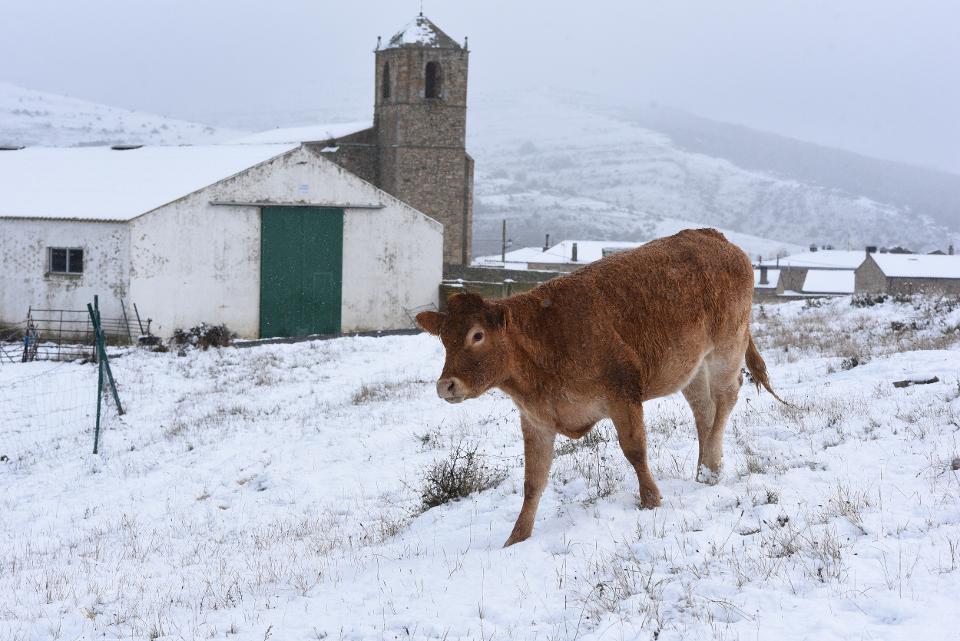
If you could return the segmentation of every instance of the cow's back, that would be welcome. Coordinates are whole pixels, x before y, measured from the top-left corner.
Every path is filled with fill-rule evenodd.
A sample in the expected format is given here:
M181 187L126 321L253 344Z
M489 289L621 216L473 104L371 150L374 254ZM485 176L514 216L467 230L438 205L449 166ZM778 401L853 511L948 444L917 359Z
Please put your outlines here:
M533 321L560 361L576 361L579 366L593 359L607 357L612 344L622 339L650 369L649 377L658 377L657 369L665 362L682 369L717 343L744 332L748 323L753 290L753 269L748 257L714 229L683 230L672 236L652 241L638 248L606 257L567 276L550 281L526 294L534 303L526 306L536 317Z

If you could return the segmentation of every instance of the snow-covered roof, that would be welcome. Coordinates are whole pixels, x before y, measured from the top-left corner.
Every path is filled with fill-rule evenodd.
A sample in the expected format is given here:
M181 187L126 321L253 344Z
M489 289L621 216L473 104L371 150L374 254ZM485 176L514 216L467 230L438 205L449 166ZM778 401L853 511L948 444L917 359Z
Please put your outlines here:
M94 220L129 220L270 159L296 149L299 144L272 145L149 146L121 151L106 147L50 148L37 147L13 151L0 151L0 218L60 218Z
M766 260L763 264L771 266L786 267L818 268L827 269L856 269L866 259L866 252L862 250L820 250L815 252L804 252L780 258L779 261L773 260Z
M803 293L853 294L854 290L855 271L834 269L811 269L807 271L802 289Z
M435 48L450 48L461 49L460 45L421 13L417 18L391 37L386 48L394 48L408 46L417 46Z
M249 135L230 141L230 144L265 144L288 143L323 142L343 137L371 127L370 122L359 121L355 122L310 125L304 126L272 129Z
M776 288L779 280L780 270L778 269L767 269L767 278L768 282L764 284L760 284L760 269L754 269L754 287L763 289L770 288Z
M954 255L898 254L876 254L870 254L884 274L889 277L926 278L945 278L960 279L960 256Z
M480 257L474 260L474 265L487 266L502 266L523 269L531 263L565 265L571 264L584 265L598 260L604 256L605 249L608 254L635 248L641 246L642 242L624 241L565 240L545 250L541 247L525 247L506 253L506 264L502 263L500 254ZM573 244L577 244L577 261L572 261L572 252Z

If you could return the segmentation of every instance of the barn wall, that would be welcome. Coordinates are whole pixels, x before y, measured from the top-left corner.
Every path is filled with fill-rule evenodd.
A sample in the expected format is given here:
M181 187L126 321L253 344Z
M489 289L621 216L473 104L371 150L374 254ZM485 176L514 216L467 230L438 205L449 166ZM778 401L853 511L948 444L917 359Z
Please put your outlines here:
M426 308L436 309L443 266L443 232L438 224L409 208L392 205L382 210L346 210L344 221L343 296L341 319L343 332L383 329L396 329L412 327L411 315Z
M121 316L120 298L124 298L127 305L131 303L126 272L129 261L129 231L124 223L113 223L61 220L17 219L0 219L0 325L18 323L25 320L29 306L81 310L99 294L102 315L108 318ZM84 252L84 272L81 276L53 274L47 274L47 247L83 248Z
M333 163L302 147L131 221L131 293L139 301L148 301L155 332L168 337L174 329L204 322L224 323L244 338L259 337L260 241L260 207L214 205L210 202L333 204L383 204L384 209L366 210L349 209L345 213L344 299L350 300L350 310L342 310L353 328L382 329L408 326L406 322L398 326L398 304L422 300L419 292L429 287L433 294L424 301L435 301L441 276L439 260L435 272L413 265L413 255L431 257L434 245L442 252L442 226ZM398 278L404 281L393 286L400 294L371 302L370 292ZM392 262L401 273L390 275L386 269ZM358 320L360 316L377 321Z

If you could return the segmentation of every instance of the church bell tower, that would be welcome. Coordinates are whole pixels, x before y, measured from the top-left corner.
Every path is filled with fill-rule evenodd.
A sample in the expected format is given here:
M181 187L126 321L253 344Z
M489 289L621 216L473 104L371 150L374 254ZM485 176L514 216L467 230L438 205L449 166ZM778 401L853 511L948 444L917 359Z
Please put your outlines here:
M444 224L444 263L469 265L472 246L473 175L474 163L465 148L467 100L468 50L452 39L421 13L416 19L376 51L374 128L376 133L379 187Z

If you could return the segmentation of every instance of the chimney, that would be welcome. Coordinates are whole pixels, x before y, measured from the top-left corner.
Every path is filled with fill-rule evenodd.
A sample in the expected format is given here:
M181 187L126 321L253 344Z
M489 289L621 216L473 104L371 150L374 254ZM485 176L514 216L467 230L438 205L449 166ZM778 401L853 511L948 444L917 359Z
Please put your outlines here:
M550 237L549 233L547 233L545 239L545 243L543 247L543 251L546 252L549 248L549 241Z
M575 241L573 244L572 242L571 257L571 261L573 262L577 262L578 260L578 249L577 244Z
M809 247L809 251L811 252L815 252L819 249L818 248L816 244L811 244Z
M769 284L768 277L768 269L766 265L761 265L759 269L760 270L759 285L765 285Z
M951 243L948 247L948 255L954 255L954 245L952 244Z
M877 247L875 246L866 246L865 250L867 254L877 253Z

